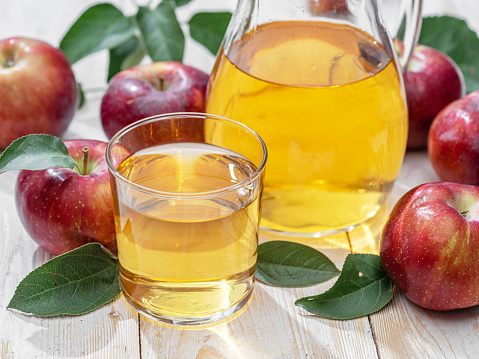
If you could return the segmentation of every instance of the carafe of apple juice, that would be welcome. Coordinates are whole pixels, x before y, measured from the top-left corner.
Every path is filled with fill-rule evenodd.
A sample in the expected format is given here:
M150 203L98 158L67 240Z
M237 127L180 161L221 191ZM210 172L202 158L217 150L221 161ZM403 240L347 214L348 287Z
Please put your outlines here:
M208 88L206 112L220 115L241 122L256 131L265 141L269 154L264 190L261 227L288 235L317 237L351 229L375 215L383 204L400 170L406 148L408 117L401 64L405 64L417 41L420 25L422 0L405 0L398 7L398 34L403 52L401 63L395 52L392 37L383 19L382 1L373 0L239 0L217 57Z

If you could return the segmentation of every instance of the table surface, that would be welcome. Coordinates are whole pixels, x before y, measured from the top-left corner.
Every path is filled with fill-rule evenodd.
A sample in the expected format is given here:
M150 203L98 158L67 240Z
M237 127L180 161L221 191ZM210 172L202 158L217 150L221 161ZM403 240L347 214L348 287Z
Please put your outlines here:
M0 270L0 322L1 358L279 358L479 358L479 306L452 312L431 312L416 306L395 289L393 300L379 312L355 320L335 321L311 315L294 305L295 299L324 292L333 285L334 280L312 287L297 289L278 288L257 283L250 303L230 320L204 328L181 329L154 322L139 315L130 308L122 296L95 311L83 316L44 318L26 315L5 309L17 285L29 272L51 257L32 241L23 228L16 212L13 195L16 172L9 172L0 176ZM407 153L401 172L384 210L365 225L350 232L319 239L306 239L301 241L321 250L341 268L348 253L376 253L380 231L392 206L405 191L419 184L438 180L424 151ZM75 0L20 0L14 1L0 0L0 38L20 35L40 38L56 45L70 25L93 1ZM87 91L87 106L76 112L75 119L63 138L88 138L106 140L99 122L99 107L106 80L106 53L100 53L83 60L74 66L75 75ZM479 28L479 2L475 0L425 0L424 14L451 14L466 18L475 30ZM235 0L196 0L178 11L183 22L201 8L207 10L234 9ZM184 62L210 72L214 58L203 49L189 40ZM120 0L114 2L127 13L134 10L134 1ZM272 239L262 232L261 241Z

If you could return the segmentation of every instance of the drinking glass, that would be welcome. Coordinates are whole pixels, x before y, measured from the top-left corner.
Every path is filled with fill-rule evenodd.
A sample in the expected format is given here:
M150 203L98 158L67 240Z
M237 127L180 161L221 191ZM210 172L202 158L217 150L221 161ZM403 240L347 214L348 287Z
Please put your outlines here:
M197 113L175 113L147 118L124 128L111 139L106 155L110 173L113 196L122 292L129 304L139 312L156 320L179 325L194 325L210 323L228 317L245 305L252 293L256 261L263 180L267 153L265 145L257 134L243 125L222 117Z

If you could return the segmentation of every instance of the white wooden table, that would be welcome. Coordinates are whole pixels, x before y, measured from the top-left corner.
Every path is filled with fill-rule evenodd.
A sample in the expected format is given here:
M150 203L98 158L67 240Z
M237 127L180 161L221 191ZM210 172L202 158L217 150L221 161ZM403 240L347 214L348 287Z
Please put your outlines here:
M395 291L394 299L380 312L358 319L346 321L335 321L314 316L293 305L296 298L322 293L333 284L334 280L312 287L300 289L275 288L257 282L252 301L231 320L209 327L183 330L170 326L156 323L139 315L130 308L122 297L87 315L76 317L43 318L19 314L5 309L17 285L24 276L52 256L38 248L25 232L16 213L13 194L16 172L0 175L0 324L1 358L215 358L266 358L270 359L315 358L479 358L479 306L463 310L439 313L425 310L411 303L400 293ZM56 45L74 19L94 1L76 0L18 0L14 1L0 0L0 38L21 35L40 38ZM438 180L428 160L426 152L407 153L400 175L389 200L389 207L366 225L351 232L320 239L312 239L303 241L321 250L341 268L347 254L351 252L376 252L379 234L391 207L404 192L418 184ZM88 138L106 140L100 125L99 109L106 76L106 53L87 58L74 67L77 78L87 90L87 106L78 112L64 138ZM425 14L454 14L469 19L472 28L479 29L479 0L425 0ZM235 0L195 0L180 11L182 19L186 20L200 7L213 10L234 8ZM189 43L184 61L209 73L214 58L197 45ZM133 8L132 1L120 0L114 2L127 12ZM261 240L272 239L263 234Z

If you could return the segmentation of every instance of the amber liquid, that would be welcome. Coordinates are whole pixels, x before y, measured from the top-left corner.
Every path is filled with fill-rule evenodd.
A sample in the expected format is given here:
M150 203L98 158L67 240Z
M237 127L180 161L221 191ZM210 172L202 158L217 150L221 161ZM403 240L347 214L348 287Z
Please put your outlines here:
M372 38L364 32L346 25L317 22L274 22L260 26L241 41L230 46L227 54L221 49L210 79L206 111L236 120L255 130L266 142L268 153L261 225L272 230L296 234L327 233L355 226L373 216L384 201L400 169L405 151L407 132L407 111L402 80L392 57Z
M157 146L137 153L123 162L118 168L120 174L136 184L155 190L184 196L171 195L160 199L131 189L118 189L119 208L116 218L118 248L123 292L134 307L154 317L177 323L187 323L204 322L203 318L211 318L246 300L252 290L257 251L259 219L259 196L244 188L220 195L200 198L190 198L187 194L220 190L241 182L251 176L257 169L252 163L237 154L214 146L203 144L184 143Z

